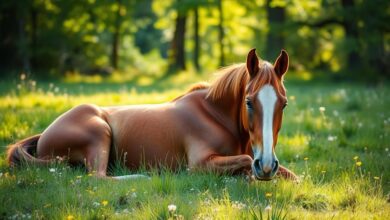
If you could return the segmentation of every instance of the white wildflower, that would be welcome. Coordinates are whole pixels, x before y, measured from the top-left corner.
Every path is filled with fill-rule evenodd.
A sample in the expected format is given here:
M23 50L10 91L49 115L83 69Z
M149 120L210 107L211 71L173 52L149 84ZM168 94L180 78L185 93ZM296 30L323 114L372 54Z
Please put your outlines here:
M320 108L319 106L319 111L321 112L325 112L326 108L325 110L325 107L321 106Z
M268 204L265 208L265 211L268 211L266 212L271 211L272 207L269 205Z
M56 169L54 168L49 168L49 172L53 172L52 173L56 172Z
M328 141L332 141L331 142L336 140L337 138L337 136L333 136L329 135L327 139Z
M177 206L173 204L169 204L171 205L168 205L168 211L171 212L175 212L177 208Z
M96 208L100 206L100 203L98 202L94 202L92 203L93 207L95 207Z
M234 201L232 205L232 207L240 210L246 208L246 204L243 203L238 201Z

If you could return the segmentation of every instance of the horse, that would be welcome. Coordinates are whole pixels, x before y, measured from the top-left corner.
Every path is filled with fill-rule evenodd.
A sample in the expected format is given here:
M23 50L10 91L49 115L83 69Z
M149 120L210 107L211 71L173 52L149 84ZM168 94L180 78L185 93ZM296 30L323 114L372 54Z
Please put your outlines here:
M184 94L169 102L161 104L101 107L91 104L83 104L75 107L64 113L55 120L40 134L27 138L8 147L7 160L11 167L24 161L37 164L50 164L56 158L65 158L69 164L81 163L92 173L98 177L120 179L132 178L132 175L120 176L107 176L108 164L121 160L128 169L136 170L145 165L149 168L165 168L178 170L183 161L190 171L210 170L219 174L249 174L257 180L270 180L277 174L287 179L297 180L297 176L291 171L280 165L275 153L275 148L282 122L283 110L287 105L286 89L283 84L283 78L288 69L289 57L284 49L273 64L258 58L255 49L251 49L248 54L245 63L228 66L219 71L219 76L212 84L197 84Z

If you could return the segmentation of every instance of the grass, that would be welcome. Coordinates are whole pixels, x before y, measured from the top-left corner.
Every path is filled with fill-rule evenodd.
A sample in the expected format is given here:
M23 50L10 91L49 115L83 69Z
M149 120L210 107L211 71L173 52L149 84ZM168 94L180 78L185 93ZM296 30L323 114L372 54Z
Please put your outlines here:
M299 184L279 179L268 182L248 182L244 177L218 176L211 173L189 173L184 169L176 173L165 171L137 171L149 174L151 179L119 181L96 179L80 169L70 168L63 164L53 164L49 167L36 167L28 165L15 169L9 168L5 161L5 146L21 138L41 132L60 114L75 105L83 103L94 103L100 105L115 105L164 102L172 99L186 90L190 83L200 80L203 76L181 75L177 78L164 79L152 84L147 80L125 83L110 82L100 83L33 82L28 79L0 82L0 205L0 218L21 219L25 218L44 219L213 219L390 219L390 111L390 88L388 84L372 87L356 84L286 82L289 100L277 146L277 154L282 164L295 171L303 180ZM118 174L137 172L117 167L111 172Z

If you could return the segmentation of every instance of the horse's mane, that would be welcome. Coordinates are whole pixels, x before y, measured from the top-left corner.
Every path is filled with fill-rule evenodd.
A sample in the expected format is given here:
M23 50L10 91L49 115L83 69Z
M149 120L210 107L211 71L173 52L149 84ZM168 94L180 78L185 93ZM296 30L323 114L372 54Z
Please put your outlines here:
M249 73L247 71L245 63L233 65L227 67L220 70L217 74L220 75L210 86L207 98L214 100L217 100L221 98L225 95L232 95L233 97L240 98L240 96L244 95L247 84L249 92L253 92L258 91L259 88L265 84L270 84L275 85L275 88L279 88L279 81L274 71L273 65L268 62L264 61L260 61L260 67L258 73L253 80L254 83L248 85L250 79Z
M210 86L207 98L214 100L217 100L228 94L237 97L245 90L245 86L249 79L249 75L246 72L246 64L236 64L223 68L219 71L217 73L219 76Z
M191 86L189 90L188 89L186 93L188 93L199 90L206 89L210 87L210 84L206 82L199 82L201 83L197 83Z
M244 94L248 84L250 77L247 71L245 62L240 64L235 64L221 69L215 74L219 76L212 84L204 82L198 83L193 85L182 95L178 97L173 100L174 101L182 97L187 94L195 91L204 89L208 89L207 99L210 99L215 101L227 95L238 98ZM274 72L273 66L268 62L264 61L260 61L260 65L259 72L253 80L255 83L250 84L248 88L250 90L247 92L256 92L259 88L265 84L270 84L275 85L279 84L276 74ZM279 86L275 86L275 88L279 89Z

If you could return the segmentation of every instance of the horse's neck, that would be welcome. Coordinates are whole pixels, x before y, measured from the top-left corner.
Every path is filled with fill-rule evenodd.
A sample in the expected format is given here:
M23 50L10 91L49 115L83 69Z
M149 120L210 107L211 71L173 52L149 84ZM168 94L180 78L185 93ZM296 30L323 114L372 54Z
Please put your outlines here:
M231 94L225 94L227 95L216 100L211 101L211 104L215 110L217 120L221 121L221 124L225 125L226 129L228 129L235 137L235 138L239 140L241 144L243 149L240 150L245 153L246 151L247 142L249 142L249 133L245 129L242 123L241 114L242 108L244 108L243 103L243 97L235 97Z

